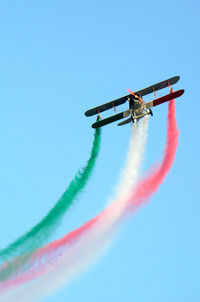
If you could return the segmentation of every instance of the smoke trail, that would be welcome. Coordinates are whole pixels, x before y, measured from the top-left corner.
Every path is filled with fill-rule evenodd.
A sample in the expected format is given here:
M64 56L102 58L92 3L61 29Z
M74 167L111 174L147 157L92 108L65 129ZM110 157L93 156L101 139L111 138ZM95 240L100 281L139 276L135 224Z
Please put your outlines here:
M32 301L37 297L41 298L48 295L60 287L87 267L95 258L98 252L106 247L109 242L119 223L121 223L126 215L134 211L155 192L163 181L166 175L169 171L174 160L178 143L178 133L175 116L175 103L173 99L169 104L167 135L167 140L163 159L160 164L154 165L153 169L151 169L146 178L140 181L135 191L130 193L128 198L124 202L124 206L121 208L122 203L118 200L110 205L108 208L87 223L59 240L53 242L46 247L40 250L39 270L33 266L25 275L20 276L18 280L11 280L11 283L17 284L39 276L41 277L31 282L26 286L18 289L14 294L15 300L24 301ZM8 302L12 301L12 292L8 295L2 296L1 302ZM121 207L120 212L117 208ZM5 287L9 285L4 284Z
M14 272L16 273L18 269L24 266L34 251L47 241L61 221L63 216L72 204L77 196L85 186L92 172L99 152L100 146L100 136L101 132L99 128L95 132L94 137L93 144L89 160L87 162L86 166L78 171L69 186L53 208L49 212L40 222L29 231L25 234L9 245L5 248L0 251L0 259L8 262L3 264L0 270L0 279L1 281L10 276ZM11 259L13 256L25 255L21 257L16 259Z
M131 134L129 149L126 156L125 165L122 171L119 179L118 184L115 188L115 194L114 196L110 201L111 204L114 200L119 199L124 203L123 201L125 196L129 191L131 189L135 186L139 176L141 164L143 159L145 146L146 145L148 126L149 116L145 116L140 122L139 124L137 123L131 124L132 129Z
M175 115L175 100L169 101L168 113L167 136L167 140L164 152L164 157L160 164L156 163L150 170L147 174L146 178L140 181L138 185L135 193L131 196L131 200L130 204L132 211L138 206L140 206L142 202L146 200L147 196L149 199L152 195L152 194L156 192L158 188L163 182L168 172L169 172L174 161L175 160L176 150L178 146L178 140L179 130L177 129L177 125Z
M128 163L127 163L123 172L123 176L118 187L118 197L122 197L122 193L125 192L125 187L127 190L137 181L145 146L147 134L148 124L148 117L145 117L141 122L139 126L133 124L129 151L127 157ZM73 250L76 249L76 244L80 245L83 239L83 245L84 243L84 239L83 237L78 244L76 239L72 249L69 246L69 250L61 247L60 246L54 247L54 252L52 253L47 250L47 254L42 248L39 255L43 254L49 259L39 258L38 255L34 257L34 261L32 261L36 263L36 267L32 267L28 273L30 278L30 273L37 273L37 267L39 262L39 273L41 274L44 259L44 263L49 265L51 262L51 258L53 258L53 262L55 262L55 257L60 259L61 255L66 254L66 261L63 263L70 263L70 267L74 263L75 267L76 265L72 259L75 255ZM109 218L111 225L115 221L117 216L119 217L124 208L124 205L119 198L115 211L111 214L113 215L112 219ZM91 243L92 243L96 237L99 238L96 234L92 235L97 228L90 233ZM22 281L23 277L27 278L26 274L23 276L18 278ZM6 284L4 282L3 287L5 288ZM104 221L108 220L104 216ZM101 224L103 224L103 220L102 218ZM70 273L70 270L65 271ZM105 233L101 231L102 235ZM89 256L92 253L88 253ZM102 241L100 240L98 244ZM15 285L17 283L14 281ZM108 226L105 227L108 229ZM92 249L94 250L94 246Z

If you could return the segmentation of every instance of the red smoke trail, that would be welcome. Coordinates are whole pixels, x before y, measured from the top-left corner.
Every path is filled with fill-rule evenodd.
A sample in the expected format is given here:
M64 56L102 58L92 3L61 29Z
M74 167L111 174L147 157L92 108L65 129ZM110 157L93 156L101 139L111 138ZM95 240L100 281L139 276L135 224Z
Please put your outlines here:
M167 135L167 139L163 158L161 164L154 164L154 166L149 169L148 176L139 182L138 187L137 185L136 191L133 195L130 203L133 210L136 206L140 206L142 202L148 199L155 193L158 188L163 182L167 174L170 170L175 158L176 151L178 144L178 139L179 131L177 128L175 113L175 100L170 100L168 108L168 114Z
M125 208L120 218L122 219L127 214L136 210L145 201L147 201L163 182L166 175L169 171L175 158L176 151L178 144L178 136L179 132L177 128L175 113L175 99L169 102L168 112L167 139L163 159L159 164L155 164L149 171L146 178L145 178L139 182L135 190L131 193ZM1 292L9 288L10 287L18 285L40 276L47 271L49 264L55 263L58 255L63 252L64 248L72 245L77 241L81 239L87 238L87 233L96 226L98 222L100 222L103 217L110 215L117 205L117 201L115 201L97 216L87 222L82 226L71 232L62 238L51 243L38 250L34 255L27 271L18 276L14 279L6 281L1 285ZM34 266L35 262L38 265Z

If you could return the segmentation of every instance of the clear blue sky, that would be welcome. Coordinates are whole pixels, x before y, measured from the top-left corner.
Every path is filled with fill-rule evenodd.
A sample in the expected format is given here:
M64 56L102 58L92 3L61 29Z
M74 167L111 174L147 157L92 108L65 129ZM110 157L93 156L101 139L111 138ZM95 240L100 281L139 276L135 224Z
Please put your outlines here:
M79 167L83 166L88 157L93 137L93 131L90 125L95 119L84 117L85 110L125 94L128 87L137 90L175 75L180 75L181 79L176 88L185 88L185 93L177 102L177 117L180 134L179 145L175 163L165 182L149 204L143 207L127 225L104 258L70 285L46 300L52 302L56 301L137 302L200 302L199 283L199 256L200 252L199 235L200 230L199 215L200 208L199 199L199 96L200 46L199 42L200 30L199 21L200 1L166 1L117 1L50 1L7 1L0 2L0 134L1 138L0 157L0 226L1 230L0 247L5 246L40 220L56 202ZM69 214L65 218L54 238L61 236L93 216L103 208L117 180L125 159L130 133L130 128L111 125L102 130L102 147L96 168L87 188ZM144 168L148 167L160 156L164 146L166 130L167 103L154 110L154 117L150 119L148 143Z

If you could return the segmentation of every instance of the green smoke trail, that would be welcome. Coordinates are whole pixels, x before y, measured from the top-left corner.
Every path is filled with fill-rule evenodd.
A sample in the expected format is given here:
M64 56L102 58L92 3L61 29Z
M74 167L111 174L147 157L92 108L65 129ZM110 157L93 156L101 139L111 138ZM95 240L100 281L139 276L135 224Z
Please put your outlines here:
M55 230L61 221L65 213L73 203L79 192L80 193L86 184L93 170L99 151L100 147L101 131L99 127L95 131L92 149L91 152L90 157L86 164L84 168L78 170L74 178L71 182L69 186L55 205L43 219L36 225L26 233L10 244L5 248L0 250L0 260L5 262L0 269L0 280L6 279L16 270L25 265L25 264L34 251L47 241ZM13 257L17 257L22 256L24 257L20 257L20 263L17 258L13 259Z

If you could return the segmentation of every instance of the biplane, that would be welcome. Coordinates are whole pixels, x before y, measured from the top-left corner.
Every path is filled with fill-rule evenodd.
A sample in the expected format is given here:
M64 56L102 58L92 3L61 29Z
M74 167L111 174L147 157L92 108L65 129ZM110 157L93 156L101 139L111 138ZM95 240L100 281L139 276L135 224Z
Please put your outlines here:
M94 108L88 110L84 113L87 117L98 114L100 118L91 126L94 128L98 128L127 117L129 118L119 123L118 126L124 125L131 122L135 122L144 116L149 114L153 116L153 112L152 112L151 108L181 96L184 92L183 89L175 91L172 90L171 86L179 81L180 77L176 76L171 78L148 87L138 91L133 92L129 89L130 94L127 95L98 106ZM160 90L169 86L170 93L161 97L157 97L156 91ZM129 103L129 109L123 112L117 113L116 107L127 102ZM106 118L102 119L101 113L113 107L115 114ZM151 101L146 102L141 98L149 93L154 93L155 98Z

